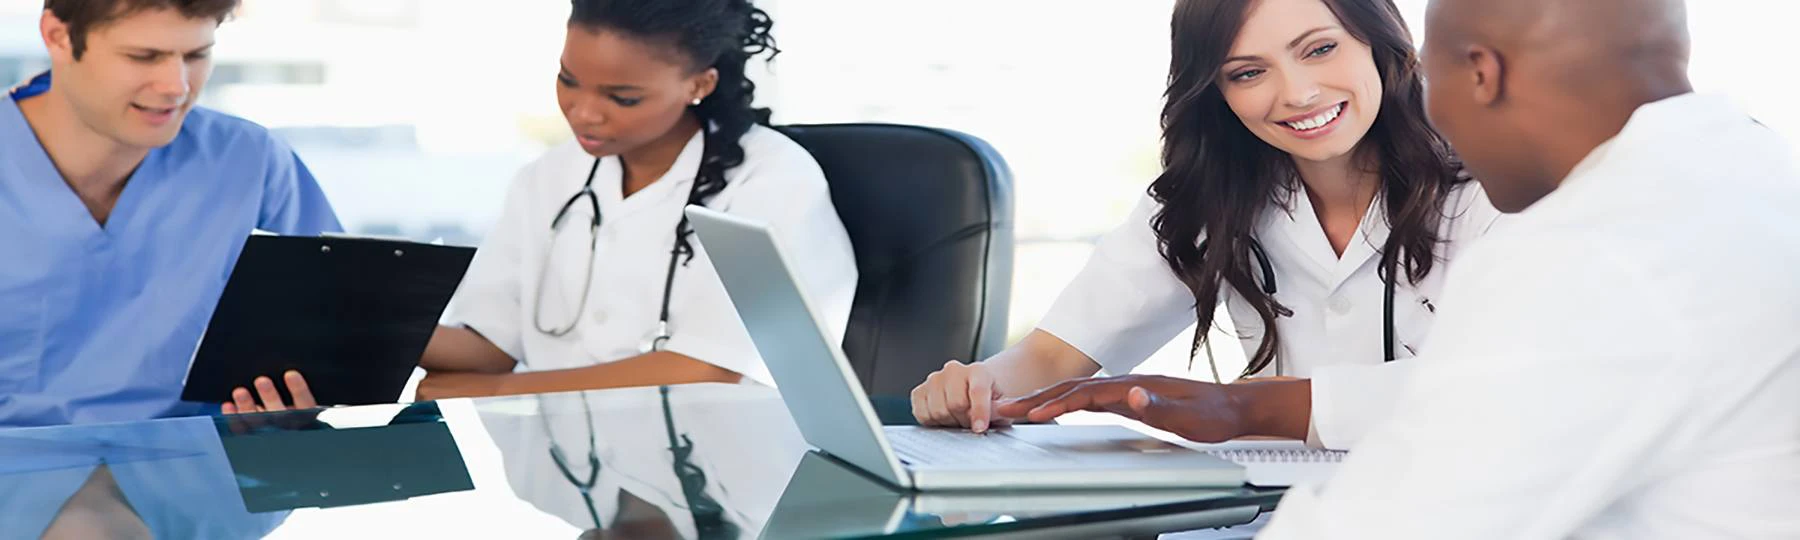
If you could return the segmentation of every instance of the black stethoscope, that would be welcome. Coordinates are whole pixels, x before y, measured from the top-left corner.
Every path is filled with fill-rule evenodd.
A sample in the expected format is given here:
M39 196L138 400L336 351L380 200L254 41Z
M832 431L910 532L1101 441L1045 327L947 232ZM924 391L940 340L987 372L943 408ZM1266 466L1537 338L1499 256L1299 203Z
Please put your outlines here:
M724 506L704 491L708 481L703 469L692 460L694 445L689 435L678 432L673 418L669 386L661 386L659 392L664 422L673 463L673 470L686 502L686 508L692 516L699 539L738 538L739 528L727 519ZM549 452L553 463L564 478L579 491L596 529L604 528L592 495L602 464L598 456L592 409L584 393L579 393L587 426L587 439L589 450L586 457L588 472L584 477L576 474L550 430L548 415L540 410L539 417L543 421L550 447Z
M673 458L673 469L687 504L687 509L694 520L698 539L705 540L716 539L734 539L740 537L738 527L726 519L726 511L722 504L705 493L707 479L703 469L691 459L694 447L691 437L682 432L678 439L669 398L670 387L665 385L659 388L669 447Z
M1398 256L1388 266L1386 275L1383 279L1385 292L1383 307L1383 315L1384 361L1391 362L1397 358L1395 347L1396 342L1394 318L1396 290L1394 273L1397 269ZM1255 238L1250 238L1250 245L1254 258L1257 260L1262 279L1261 287L1266 294L1273 296L1277 292L1275 272L1263 247ZM1203 256L1209 244L1203 239L1198 246L1199 251ZM1386 249L1393 249L1391 240Z
M699 467L691 463L692 443L684 434L678 442L666 385L661 390L662 404L671 451L675 458L675 471L702 537L724 537L713 533L735 532L735 528L723 520L723 507L704 493L706 479ZM581 189L564 204L552 220L552 238L579 201L586 199L593 215L590 224L590 240L583 288L573 320L566 325L546 329L542 321L543 294L550 266L548 259L540 273L533 324L539 332L560 338L572 331L579 321L590 291L599 230L603 222L597 195L591 187L602 159L596 158ZM602 464L598 456L591 406L583 392L580 396L588 429L587 473L584 477L576 474L558 443L551 436L549 452L553 462L564 478L578 490L597 529L603 527L592 494ZM688 232L688 219L684 216L677 224L662 296L657 329L641 343L640 352L647 353L661 351L672 337L669 324L673 281L682 256L691 250L682 240ZM702 180L697 171L687 198L689 204L699 204L694 199ZM547 435L550 431L548 419L540 413ZM705 142L702 138L702 154Z
M597 446L591 407L588 402L585 393L577 393L582 402L588 431L587 439L589 450L587 454L588 473L585 478L579 477L574 473L554 436L549 423L548 414L544 411L540 410L538 416L542 422L549 445L549 453L555 466L568 482L576 487L584 502L596 529L604 528L593 499L592 492L597 483L601 462L597 454ZM541 396L538 396L541 409Z
M591 187L602 159L596 158L581 189L564 204L553 219L551 226L552 238L579 201L586 199L592 212L590 224L590 241L586 259L586 269L583 274L583 285L573 319L565 325L546 328L543 321L544 294L551 266L548 255L540 273L534 309L534 325L539 332L556 337L565 336L576 327L585 308L593 279L592 274L599 233L603 220L597 195ZM682 239L688 232L688 220L684 215L677 224L662 295L657 327L640 345L639 351L646 354L661 351L672 338L669 321L674 278L682 256L687 255L691 249ZM700 173L696 172L687 200L689 204L699 204L693 198L698 192L701 181ZM705 142L702 138L702 154ZM551 249L555 248L555 243L551 242Z

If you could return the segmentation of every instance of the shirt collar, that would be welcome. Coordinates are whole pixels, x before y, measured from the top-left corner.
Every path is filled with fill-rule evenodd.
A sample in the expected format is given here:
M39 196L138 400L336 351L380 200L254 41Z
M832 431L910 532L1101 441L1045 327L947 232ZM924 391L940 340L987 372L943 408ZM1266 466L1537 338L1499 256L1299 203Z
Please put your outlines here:
M30 92L38 85L37 81L46 77L41 76L0 95L0 174L14 173L38 175L47 174L40 166L47 167L54 173L54 167L50 165L46 151L39 142L33 129L20 108L19 99L37 94ZM8 171L8 165L19 168ZM60 179L59 173L53 177Z
M1258 240L1264 242L1279 241L1267 237L1266 231L1274 231L1285 236L1295 250L1303 254L1305 259L1312 262L1320 280L1327 282L1334 288L1343 284L1363 266L1379 255L1391 233L1383 200L1378 195L1364 213L1352 238L1341 255L1334 253L1307 193L1295 178L1296 188L1282 204L1273 205L1258 233Z
M629 198L623 198L622 190L624 171L621 157L602 160L603 173L606 177L604 190L597 185L596 189L602 191L601 201L604 207L618 206L619 211L627 212L631 209L657 205L678 194L685 196L698 173L703 156L704 133L696 132L669 168L660 179Z
M650 186L646 191L686 193L698 174L704 151L704 130L697 132L691 137L670 167L659 180Z
M51 75L50 71L45 71L16 86L9 90L8 94L12 100L16 101L33 97L40 95L49 90L51 83Z
M1653 138L1674 133L1690 133L1688 127L1740 114L1750 120L1730 99L1722 96L1689 93L1668 98L1640 106L1616 135L1595 148L1564 177L1563 187L1590 175L1610 161L1620 147L1643 144L1655 144Z
M1602 143L1594 149L1580 162L1575 166L1565 178L1563 184L1567 184L1587 175L1600 167L1606 160L1608 152L1618 139L1617 134L1615 137Z
M706 129L698 130L686 144L662 180L683 187L693 182L699 171L704 151Z
M1580 198L1583 191L1595 189L1590 187L1617 164L1640 162L1654 163L1658 152L1680 152L1675 146L1682 143L1670 138L1715 131L1721 119L1741 118L1746 123L1752 119L1728 98L1723 96L1689 93L1642 105L1633 114L1617 134L1591 151L1564 179L1556 189L1526 210L1525 214L1544 214L1570 206L1568 200Z

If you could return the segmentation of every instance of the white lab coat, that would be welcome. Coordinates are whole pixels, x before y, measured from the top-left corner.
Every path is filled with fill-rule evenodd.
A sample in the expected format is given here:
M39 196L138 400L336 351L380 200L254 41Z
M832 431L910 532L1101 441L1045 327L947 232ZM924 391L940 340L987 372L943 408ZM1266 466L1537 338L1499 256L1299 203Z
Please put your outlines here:
M1595 152L1555 190L1453 263L1437 328L1389 418L1374 428L1327 484L1290 490L1263 538L1800 538L1800 365L1800 194L1800 175L1788 145L1723 98L1686 95L1640 107L1617 137Z
M1442 263L1417 285L1404 278L1397 284L1395 306L1396 362L1384 362L1383 321L1384 284L1376 272L1389 230L1381 204L1372 205L1341 259L1332 249L1307 196L1296 193L1290 208L1274 207L1265 212L1254 234L1265 250L1277 280L1276 300L1293 311L1293 316L1278 318L1282 340L1278 363L1258 374L1312 378L1313 442L1331 448L1349 448L1372 420L1381 416L1404 379L1409 360L1431 330L1444 274ZM1084 269L1063 292L1038 327L1084 352L1111 374L1126 374L1196 321L1194 296L1161 259L1150 220L1161 207L1147 195L1123 225L1104 237ZM1441 260L1454 260L1464 247L1492 227L1500 215L1477 184L1471 181L1451 191L1439 229ZM1246 351L1255 351L1262 339L1262 323L1252 306L1228 287L1222 296Z
M503 452L506 475L512 490L524 501L581 529L593 528L592 517L578 490L559 471L547 453L552 436L570 461L571 472L583 480L587 476L588 433L595 433L595 454L602 463L593 492L596 513L608 523L618 515L618 497L622 490L661 509L686 539L696 535L688 502L676 477L660 395L655 387L535 396L500 407L482 407L481 420ZM808 447L775 390L753 385L696 385L673 388L669 398L677 437L686 437L694 449L689 462L701 468L707 481L705 492L726 510L726 520L752 535L764 525L789 478ZM591 425L582 408L581 395L593 412Z
M703 137L697 132L662 179L627 198L622 197L619 159L602 159L593 183L603 217L590 278L583 277L592 212L586 201L576 204L561 233L552 238L551 220L587 178L595 160L572 142L556 148L517 174L501 218L480 248L446 314L447 323L473 328L528 369L551 370L583 367L639 356L645 340L656 332L675 232L702 157ZM757 125L741 138L745 161L726 172L727 186L707 204L712 209L770 224L788 253L802 286L840 337L847 322L858 278L851 245L832 203L823 173L806 149L775 131ZM745 375L745 380L774 385L697 238L690 239L698 254L675 273L667 349ZM568 324L578 303L583 279L591 279L585 310L574 330L559 338L539 331L533 319L542 306L546 329ZM537 305L540 276L555 242L556 259L541 306Z

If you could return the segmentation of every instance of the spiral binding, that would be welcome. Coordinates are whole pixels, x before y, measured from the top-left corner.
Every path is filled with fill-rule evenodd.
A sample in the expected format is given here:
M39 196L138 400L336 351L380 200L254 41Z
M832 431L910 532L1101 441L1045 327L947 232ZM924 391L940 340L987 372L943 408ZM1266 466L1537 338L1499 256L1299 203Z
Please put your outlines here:
M1213 451L1209 453L1221 458L1238 463L1334 463L1342 461L1346 453L1335 451L1308 450L1272 449L1248 449L1244 450L1229 450Z

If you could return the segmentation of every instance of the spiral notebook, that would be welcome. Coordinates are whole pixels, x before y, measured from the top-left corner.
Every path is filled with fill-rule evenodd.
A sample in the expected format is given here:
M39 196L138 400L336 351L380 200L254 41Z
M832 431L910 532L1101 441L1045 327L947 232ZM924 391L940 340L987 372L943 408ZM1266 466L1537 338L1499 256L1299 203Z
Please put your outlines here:
M1317 484L1327 480L1348 452L1308 448L1303 442L1287 440L1240 440L1214 444L1188 444L1187 446L1207 452L1245 467L1248 484L1261 487L1286 487L1301 483Z

